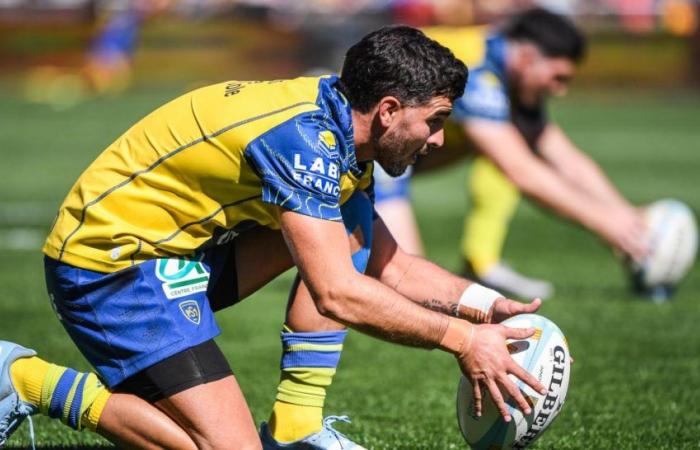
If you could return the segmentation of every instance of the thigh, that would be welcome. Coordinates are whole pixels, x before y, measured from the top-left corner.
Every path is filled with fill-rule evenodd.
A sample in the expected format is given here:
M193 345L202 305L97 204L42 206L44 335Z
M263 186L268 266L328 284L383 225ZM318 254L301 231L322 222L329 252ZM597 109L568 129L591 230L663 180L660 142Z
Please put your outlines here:
M166 413L191 439L200 448L256 448L258 440L254 425L241 391L223 354L215 342L212 340L182 351L139 372L115 387L115 395L134 395L157 407L161 411Z
M257 227L246 231L224 246L219 246L207 251L205 259L213 269L211 282L207 291L213 311L217 311L227 307L245 298L265 285L273 279L293 266L293 262L281 232L262 227Z
M205 259L213 268L208 294L212 308L216 312L245 298L265 285L282 273L295 266L281 232L263 227L257 227L243 232L230 243L210 249ZM371 202L365 193L356 192L341 209L353 250L353 260L358 270L364 271L371 246L371 230L373 210Z
M114 390L118 392L133 394L150 403L155 403L164 398L169 397L195 386L216 381L232 375L232 371L225 357L219 347L212 339L179 352L146 368L117 385Z
M483 156L475 159L468 182L469 194L471 201L473 204L471 209L482 214L489 214L502 217L510 217L514 212L519 201L520 195L518 188L489 160Z
M156 402L156 406L176 421L192 438L199 449L219 449L223 448L240 449L260 449L261 445L253 419L236 378L232 375L210 383L199 385L165 398Z

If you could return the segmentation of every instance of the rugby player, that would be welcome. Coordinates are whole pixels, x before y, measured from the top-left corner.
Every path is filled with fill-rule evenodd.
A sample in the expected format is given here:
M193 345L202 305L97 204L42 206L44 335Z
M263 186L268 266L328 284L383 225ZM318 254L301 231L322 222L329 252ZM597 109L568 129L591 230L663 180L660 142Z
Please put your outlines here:
M103 152L78 179L62 205L43 249L48 292L60 322L97 373L82 373L47 362L28 349L6 341L0 342L0 445L28 415L41 413L60 420L72 428L94 430L122 448L259 449L262 443L238 383L214 339L219 333L213 313L244 298L294 264L301 278L289 316L310 302L316 315L306 320L329 319L391 342L423 348L438 348L454 354L463 373L472 381L477 400L487 388L506 420L511 420L503 394L510 395L522 410L531 410L509 373L544 394L544 387L515 363L506 350L505 340L531 337L533 329L513 329L490 323L520 312L532 312L540 305L516 303L487 288L455 276L425 260L401 253L372 206L372 169L374 160L392 175L400 175L419 156L443 144L442 126L466 82L467 68L446 49L410 27L388 27L369 34L348 51L341 75L260 82L227 82L198 89L169 102L136 123ZM343 337L306 341L300 327L284 337L283 369L304 370L304 362L334 369ZM336 438L335 447L352 448L327 420L324 430L309 437L313 441ZM299 442L299 448L309 448L313 442Z
M622 253L637 258L645 253L642 213L620 194L598 165L572 142L561 128L547 118L546 104L549 97L564 95L585 53L586 45L584 36L568 19L538 8L515 15L499 29L480 27L448 31L444 28L426 30L427 34L452 50L456 55L475 67L462 97L456 101L452 118L459 128L448 126L447 149L418 163L417 170L439 166L468 154L476 154L467 186L469 209L464 225L461 249L467 272L484 284L526 298L547 298L554 292L551 283L522 275L504 263L501 256L509 225L522 193L558 214L581 224ZM377 211L390 225L396 222L411 223L411 218L384 217L384 200L394 192L407 192L407 188L388 190L386 182L377 181ZM397 203L401 196L394 194L392 202ZM414 233L410 233L407 241L412 242Z

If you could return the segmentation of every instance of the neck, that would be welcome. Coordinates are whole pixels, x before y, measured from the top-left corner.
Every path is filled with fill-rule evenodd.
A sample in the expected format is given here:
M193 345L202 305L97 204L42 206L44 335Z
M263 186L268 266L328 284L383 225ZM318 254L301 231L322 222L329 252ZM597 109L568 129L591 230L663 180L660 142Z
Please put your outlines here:
M368 113L361 113L353 109L352 112L352 121L355 147L356 159L359 162L363 162L370 161L375 159L375 152L371 137L372 119L374 115L372 110Z

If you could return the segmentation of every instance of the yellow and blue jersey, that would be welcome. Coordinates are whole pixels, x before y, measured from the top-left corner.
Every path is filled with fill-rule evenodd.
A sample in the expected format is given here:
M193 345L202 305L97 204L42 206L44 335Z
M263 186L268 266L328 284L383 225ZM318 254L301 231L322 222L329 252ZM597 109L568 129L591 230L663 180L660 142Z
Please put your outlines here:
M508 84L506 74L506 42L503 37L497 35L486 38L486 49L483 59L478 66L471 71L464 95L454 103L454 117L461 120L467 120L471 118L483 118L498 121L510 121L510 102L508 92Z
M427 35L452 51L454 55L462 60L470 68L468 80L463 96L454 103L452 117L460 121L473 117L479 117L505 121L509 120L509 110L508 87L506 75L506 40L498 34L492 34L492 30L486 26L471 26L469 27L431 27L423 30Z
M280 228L280 208L325 220L342 221L340 206L357 190L371 190L373 165L356 162L350 104L337 87L338 77L325 76L260 82L231 81L208 86L183 95L144 117L107 148L80 177L61 206L43 251L49 258L81 268L110 273L151 259L186 255L222 243L254 226Z
M455 101L452 117L459 122L466 122L477 119L508 123L512 123L518 130L534 152L538 140L545 128L547 123L546 111L543 99L532 105L523 104L510 85L506 70L507 42L505 37L499 34L494 34L485 38L485 45L483 58L474 69L470 71L468 82L462 97Z

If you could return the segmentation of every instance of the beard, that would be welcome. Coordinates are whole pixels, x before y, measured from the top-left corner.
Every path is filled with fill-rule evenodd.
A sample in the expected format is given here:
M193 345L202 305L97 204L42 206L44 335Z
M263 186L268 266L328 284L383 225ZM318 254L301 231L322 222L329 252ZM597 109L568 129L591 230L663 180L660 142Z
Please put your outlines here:
M406 143L406 139L403 138L402 134L397 131L395 132L387 132L378 139L377 144L377 161L387 174L393 177L397 177L403 174L412 162L408 157L414 153L408 150Z

